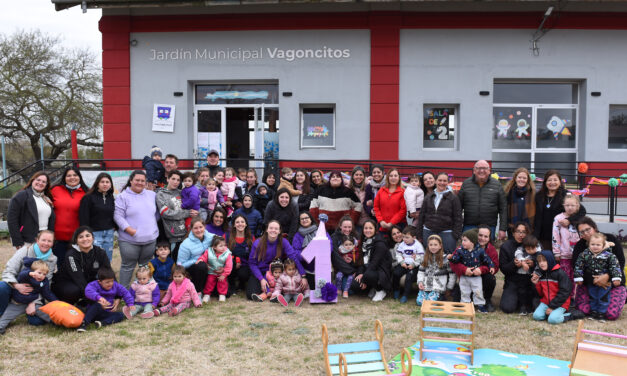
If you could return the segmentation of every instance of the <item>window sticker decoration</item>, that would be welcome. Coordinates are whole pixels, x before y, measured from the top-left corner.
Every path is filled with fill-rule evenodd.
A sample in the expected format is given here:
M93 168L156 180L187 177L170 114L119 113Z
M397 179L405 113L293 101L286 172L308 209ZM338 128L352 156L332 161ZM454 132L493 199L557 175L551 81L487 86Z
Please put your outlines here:
M332 106L323 106L319 107L305 107L301 108L302 121L301 130L301 148L316 148L335 147L335 108Z
M553 136L556 141L558 140L560 134L566 136L570 136L572 135L567 125L569 119L562 119L557 116L552 116L546 126L548 130L553 131Z
M423 110L423 148L438 148L455 149L455 134L457 107L450 105L424 105Z
M524 108L495 108L495 113L494 113L496 124L495 123L494 139L523 140L529 140L531 135L531 113L530 109Z
M219 99L235 99L248 100L267 99L269 95L268 91L217 91L213 93L207 93L204 98L213 102Z
M522 136L530 136L528 129L529 129L530 125L525 119L519 119L517 123L517 128L515 132L517 133L517 138L520 139L524 137Z

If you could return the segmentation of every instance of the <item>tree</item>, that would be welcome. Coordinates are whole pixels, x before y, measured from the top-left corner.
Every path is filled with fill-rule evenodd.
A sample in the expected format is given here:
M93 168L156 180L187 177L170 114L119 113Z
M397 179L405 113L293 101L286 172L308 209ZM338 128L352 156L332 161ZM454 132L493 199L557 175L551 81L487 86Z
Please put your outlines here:
M78 144L87 147L102 147L101 137L102 125L102 94L100 69L95 54L87 49L66 49L61 46L59 38L46 35L39 31L19 31L9 36L0 34L0 135L6 136L9 143L14 146L13 158L7 158L7 166L14 171L27 164L29 160L40 159L40 134L45 139L44 159L56 159L66 150L71 148L71 128L77 129Z

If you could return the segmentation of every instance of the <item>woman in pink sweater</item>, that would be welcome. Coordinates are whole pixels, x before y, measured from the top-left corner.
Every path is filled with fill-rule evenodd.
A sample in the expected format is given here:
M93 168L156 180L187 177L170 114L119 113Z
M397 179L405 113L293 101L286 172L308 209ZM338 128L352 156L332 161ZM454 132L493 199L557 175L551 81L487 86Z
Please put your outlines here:
M163 306L158 310L154 311L155 315L159 315L167 312L169 316L175 316L193 304L197 308L201 306L202 304L193 284L187 277L186 269L180 265L174 265L172 272L172 278L173 280L169 286L166 294L159 305Z

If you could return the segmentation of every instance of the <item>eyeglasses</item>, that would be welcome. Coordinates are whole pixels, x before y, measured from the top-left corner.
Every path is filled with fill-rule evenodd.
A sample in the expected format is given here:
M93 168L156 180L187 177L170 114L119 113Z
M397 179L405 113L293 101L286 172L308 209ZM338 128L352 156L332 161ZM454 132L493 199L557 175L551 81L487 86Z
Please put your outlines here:
M301 220L299 221L303 221L310 220L310 218L308 217L304 217L299 219Z
M515 234L526 235L527 233L528 232L524 230L520 231L522 230L518 230L514 232Z
M585 229L579 231L579 235L584 235L589 233L593 231L593 228L591 227L589 227Z

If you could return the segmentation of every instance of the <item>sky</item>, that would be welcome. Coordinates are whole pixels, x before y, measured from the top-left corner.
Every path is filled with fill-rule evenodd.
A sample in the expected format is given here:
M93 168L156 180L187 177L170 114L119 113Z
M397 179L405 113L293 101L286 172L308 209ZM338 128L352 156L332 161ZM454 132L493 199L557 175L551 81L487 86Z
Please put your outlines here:
M1 0L0 11L0 33L9 35L18 30L31 30L38 29L47 34L61 37L61 45L70 48L76 47L89 48L99 56L101 55L101 35L98 29L98 22L101 16L101 9L90 9L84 14L79 6L57 12L51 0Z

